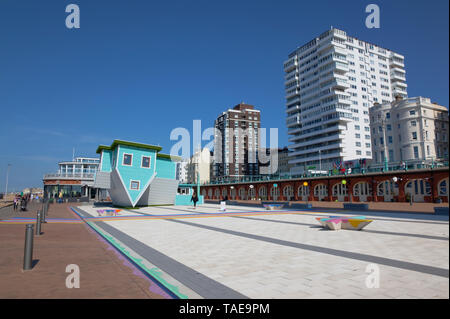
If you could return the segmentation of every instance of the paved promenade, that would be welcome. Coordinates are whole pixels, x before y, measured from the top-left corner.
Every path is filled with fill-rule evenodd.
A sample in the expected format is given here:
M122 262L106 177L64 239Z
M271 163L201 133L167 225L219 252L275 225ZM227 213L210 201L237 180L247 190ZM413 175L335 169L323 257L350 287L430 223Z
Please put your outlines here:
M264 211L259 207L228 206L227 212L219 212L216 204L205 204L194 210L190 207L152 207L121 211L119 216L99 216L96 207L81 206L76 209L84 220L94 224L110 237L120 242L121 247L132 252L136 258L145 260L160 271L161 277L172 283L189 298L197 298L188 291L194 292L202 298L422 298L449 298L449 234L448 217L419 214L376 212L364 213L375 221L362 231L327 231L319 227L315 217L328 215L319 211ZM369 265L376 265L380 273L379 288L368 288L365 283L369 275L367 271ZM344 213L361 215L361 211Z
M331 214L321 209L265 211L261 207L228 206L226 212L220 212L218 204L204 204L195 209L187 206L164 206L122 210L115 216L104 216L98 211L112 208L87 205L75 206L71 204L51 204L47 224L43 224L43 235L35 238L35 250L34 257L37 261L32 271L22 272L25 223L35 220L37 205L30 207L28 212L2 218L0 214L0 298L208 298L231 299L260 298L358 298L449 298L449 227L448 216L380 211L360 212L333 211L333 215L365 215L374 220L362 231L331 231L322 229L314 218ZM80 268L82 286L78 289L68 289L65 285L66 276L65 266L76 263ZM371 266L379 270L379 288L369 288L366 284Z
M116 253L106 242L89 228L70 210L68 204L51 204L47 218L48 223L42 225L42 235L34 238L34 266L32 270L24 272L22 268L23 264L25 223L31 223L25 218L30 218L35 224L36 210L42 206L36 203L29 205L27 212L13 213L9 211L0 211L0 298L6 299L13 298L132 298L136 299L149 298L172 298L157 285L151 281L121 256ZM65 271L68 264L77 264L80 269L80 288L67 289L65 282L68 275Z

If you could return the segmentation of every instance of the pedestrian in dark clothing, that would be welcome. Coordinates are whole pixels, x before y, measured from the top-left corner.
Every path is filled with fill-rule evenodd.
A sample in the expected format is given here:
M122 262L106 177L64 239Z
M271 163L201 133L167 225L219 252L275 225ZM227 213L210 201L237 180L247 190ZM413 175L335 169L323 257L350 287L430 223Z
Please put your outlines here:
M194 209L196 209L196 204L198 201L198 197L196 193L194 192L191 198L191 200L194 204Z

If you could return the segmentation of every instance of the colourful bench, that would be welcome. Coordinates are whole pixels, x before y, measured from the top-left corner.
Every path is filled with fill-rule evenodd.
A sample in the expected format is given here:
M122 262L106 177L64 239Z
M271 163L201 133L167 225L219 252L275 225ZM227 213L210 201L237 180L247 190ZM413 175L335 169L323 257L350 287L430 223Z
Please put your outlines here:
M284 204L265 204L263 205L266 210L270 210L281 209L283 208Z
M97 210L98 216L114 216L121 215L118 213L122 210L118 209L103 209L101 210Z
M373 221L368 219L364 216L356 216L352 217L342 216L330 216L328 217L318 217L316 218L323 227L334 230L344 229L351 230L361 230Z

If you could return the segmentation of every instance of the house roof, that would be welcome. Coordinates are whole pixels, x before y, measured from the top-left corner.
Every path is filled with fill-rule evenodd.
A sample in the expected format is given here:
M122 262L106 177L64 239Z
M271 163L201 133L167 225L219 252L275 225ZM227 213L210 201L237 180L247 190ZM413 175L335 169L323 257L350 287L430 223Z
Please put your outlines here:
M140 148L150 149L155 150L158 152L162 150L162 147L153 145L140 143L128 141L118 140L114 140L112 144L110 146L100 145L98 147L96 151L96 153L101 153L102 150L111 150L115 149L118 145L122 145Z

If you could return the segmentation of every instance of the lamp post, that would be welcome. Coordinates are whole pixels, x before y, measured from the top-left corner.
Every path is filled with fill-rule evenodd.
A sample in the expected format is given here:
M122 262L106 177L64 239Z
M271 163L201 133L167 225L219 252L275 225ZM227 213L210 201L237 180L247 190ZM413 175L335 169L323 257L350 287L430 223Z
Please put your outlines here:
M387 145L388 141L386 140L386 136L385 121L383 120L381 120L381 124L383 132L384 152L384 171L387 172L388 170L388 166L387 149Z
M8 182L9 172L11 164L7 164L7 169L6 180L5 195L4 201L6 201L6 199L8 192Z
M319 150L319 165L320 175L322 171L321 160L321 150Z
M307 186L308 187L308 182L305 181L303 184L303 186L305 187L305 191ZM309 188L308 191L306 202L308 206L309 194Z

